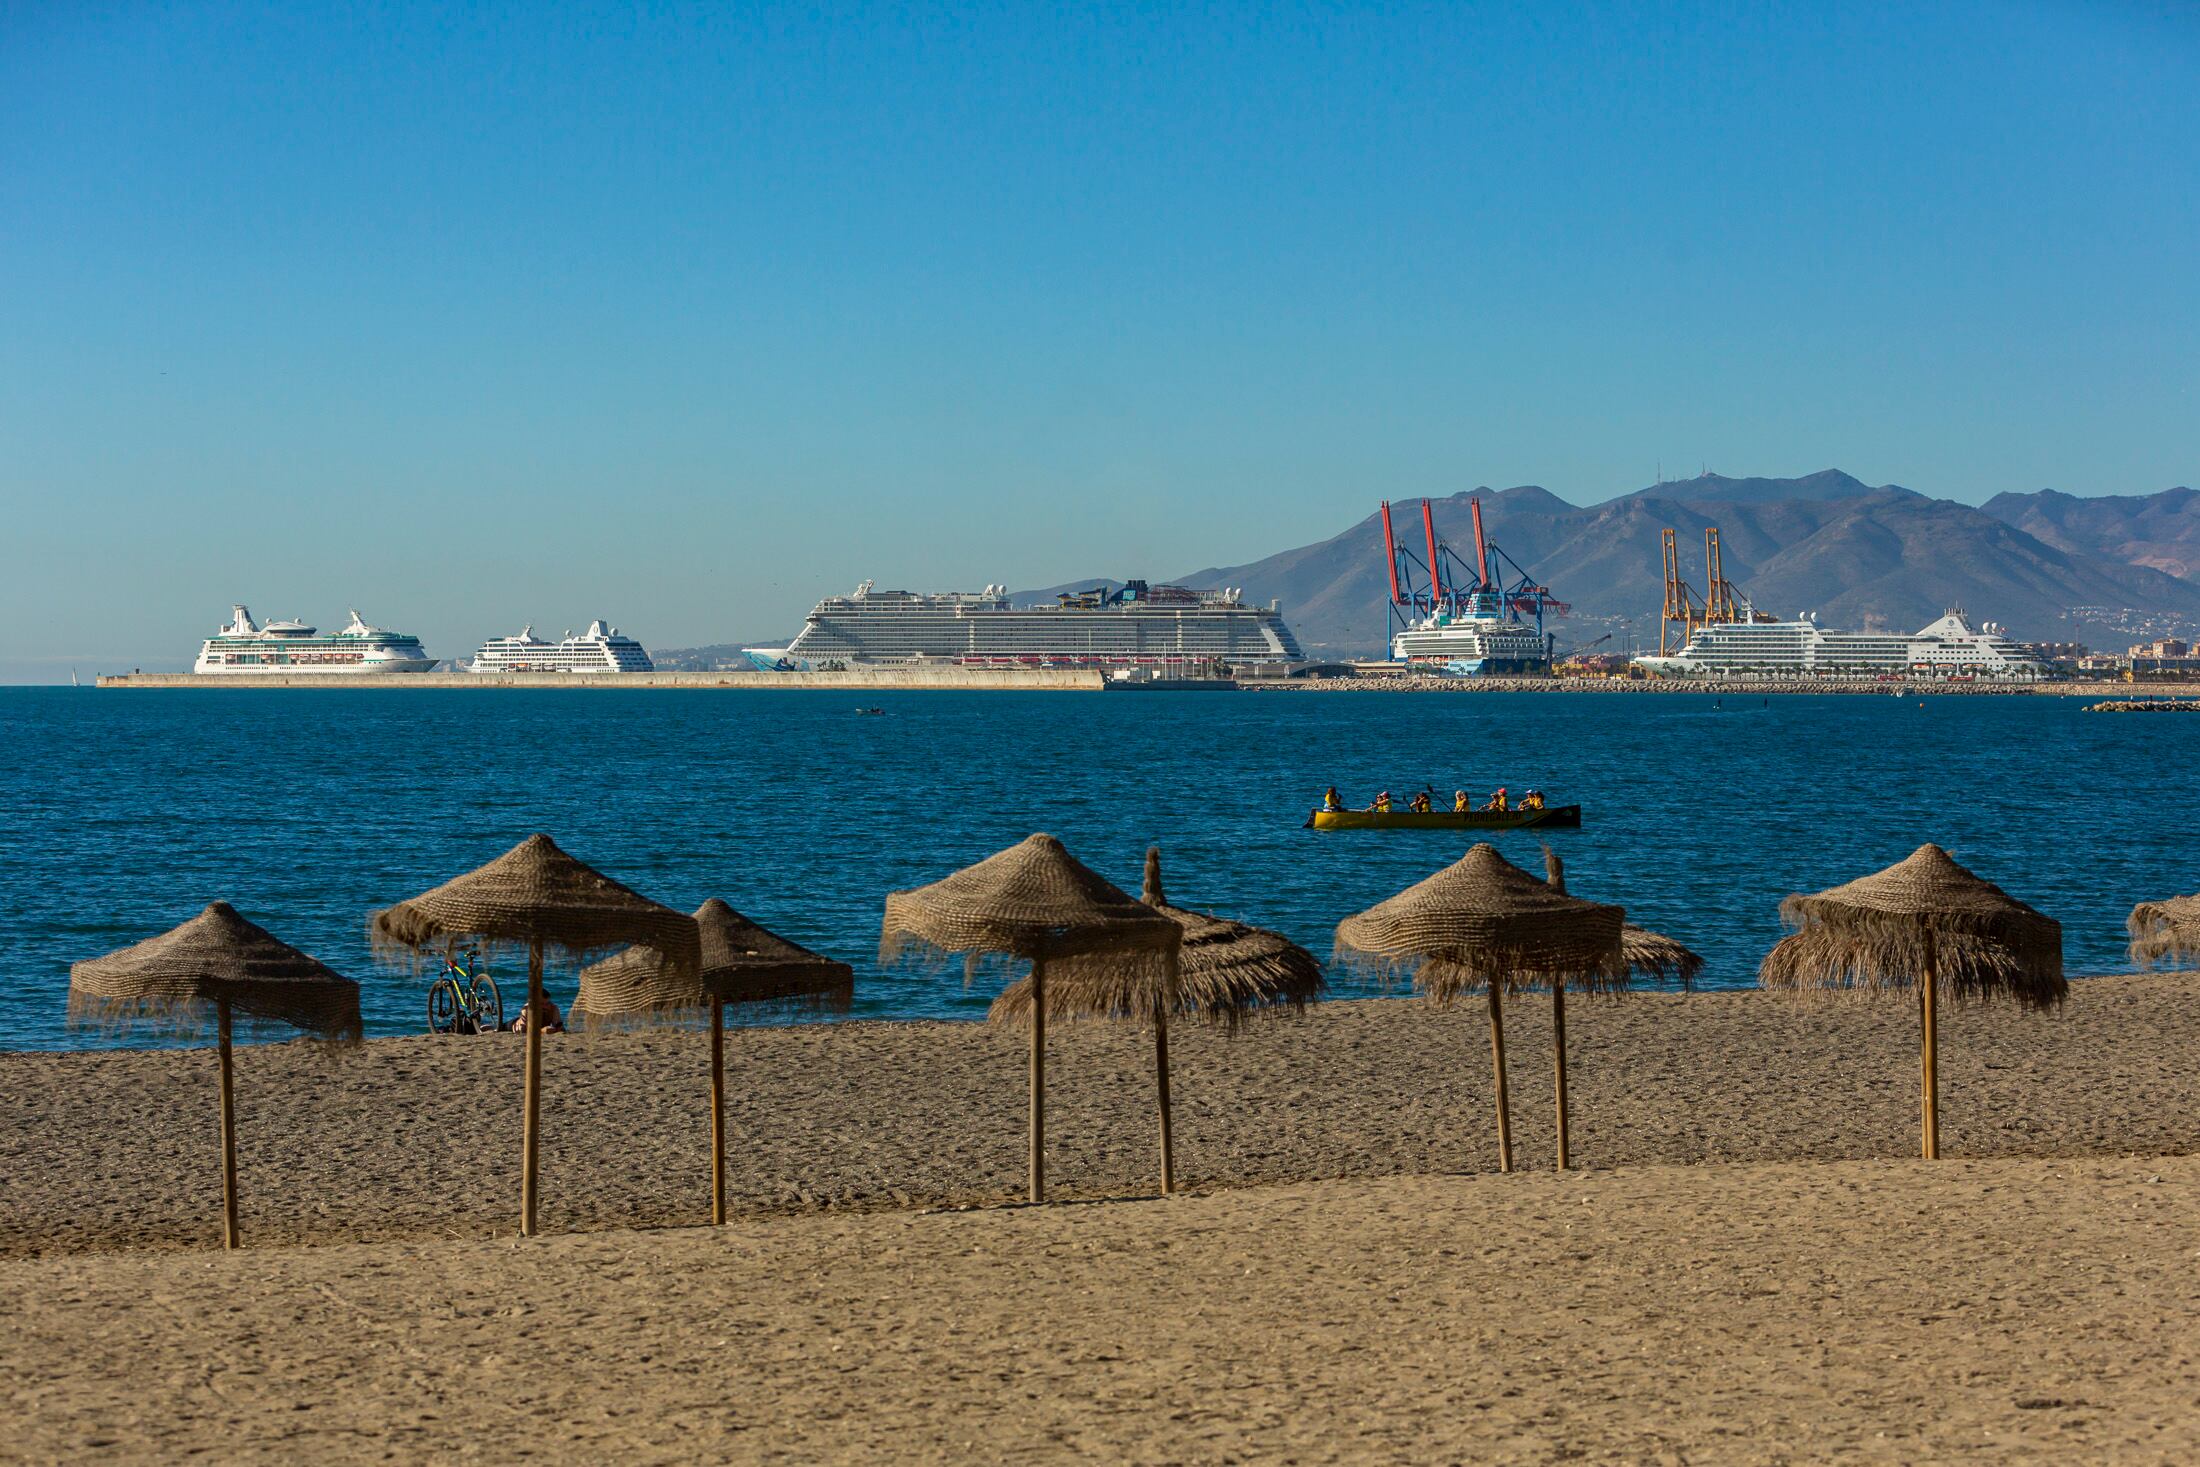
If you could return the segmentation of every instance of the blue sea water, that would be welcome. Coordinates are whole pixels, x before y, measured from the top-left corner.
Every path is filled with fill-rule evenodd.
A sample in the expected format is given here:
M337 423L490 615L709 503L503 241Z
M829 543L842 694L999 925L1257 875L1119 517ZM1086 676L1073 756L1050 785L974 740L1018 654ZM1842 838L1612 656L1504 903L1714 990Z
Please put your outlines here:
M1586 810L1583 830L1551 833L1576 894L1623 903L1635 921L1681 938L1707 956L1706 986L1746 986L1778 927L1778 900L1880 868L1927 839L2062 921L2072 973L2125 971L2122 922L2133 900L2200 889L2200 846L2189 830L2200 785L2200 718L2089 714L2069 698L1798 696L911 693L850 696L792 691L135 691L0 688L0 1049L134 1043L65 1027L68 964L162 931L217 897L363 983L370 1034L423 1028L421 982L376 967L365 939L366 913L483 863L537 829L603 870L684 911L715 895L790 938L856 964L859 1017L980 1018L991 993L948 971L881 969L875 960L883 894L931 880L1041 829L1134 892L1147 843L1161 844L1170 899L1276 927L1326 956L1335 922L1436 870L1466 848L1461 832L1308 832L1301 821L1328 782L1362 803L1376 791L1537 786ZM1535 836L1498 834L1507 856L1540 870Z

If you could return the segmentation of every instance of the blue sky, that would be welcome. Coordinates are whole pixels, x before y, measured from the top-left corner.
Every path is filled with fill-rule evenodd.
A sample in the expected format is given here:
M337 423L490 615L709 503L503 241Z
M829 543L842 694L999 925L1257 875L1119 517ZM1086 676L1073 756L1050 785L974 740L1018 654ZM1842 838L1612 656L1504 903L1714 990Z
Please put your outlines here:
M657 646L788 632L815 598L866 577L924 588L1174 572L1249 559L1339 530L1384 497L1528 482L1591 503L1678 470L1792 474L1829 466L1973 502L2006 488L2142 494L2199 478L2200 24L2189 7L2135 5L1134 7L85 6L24 0L0 18L0 681L185 659L233 600L334 625L350 603L452 655L524 621L559 629L605 614Z

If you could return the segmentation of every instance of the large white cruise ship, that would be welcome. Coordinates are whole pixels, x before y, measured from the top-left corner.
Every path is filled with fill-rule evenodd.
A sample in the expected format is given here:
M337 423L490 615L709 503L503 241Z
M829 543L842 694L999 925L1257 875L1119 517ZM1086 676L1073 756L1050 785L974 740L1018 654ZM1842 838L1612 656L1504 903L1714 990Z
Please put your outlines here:
M824 670L856 664L937 660L977 666L1065 665L1115 668L1304 661L1303 653L1276 606L1247 605L1236 589L1199 590L1129 581L1119 590L1096 589L1059 595L1052 604L1013 606L1004 587L990 586L980 593L929 594L877 590L866 580L850 595L824 598L809 614L799 635L786 648L744 648L749 658L767 670Z
M1635 661L1649 671L1668 675L1776 677L1882 678L1886 677L2033 680L2049 677L2049 666L1991 622L1975 627L1960 609L1954 609L1912 635L1822 629L1810 613L1785 622L1744 620L1700 626L1676 656L1639 655Z
M518 635L490 639L483 644L469 670L476 673L518 672L595 673L646 673L654 670L653 662L642 645L600 619L591 622L585 634L574 636L569 630L561 641L552 642L536 637L530 623Z
M410 673L431 671L437 660L426 656L417 637L370 626L354 608L347 625L340 631L323 637L314 627L292 619L256 625L246 605L233 605L232 621L203 643L193 673L208 675L240 675L282 673Z
M1505 618L1501 594L1484 591L1458 596L1459 611L1441 608L1406 625L1393 638L1392 657L1414 668L1470 676L1547 673L1550 667L1549 646L1545 635L1534 624Z

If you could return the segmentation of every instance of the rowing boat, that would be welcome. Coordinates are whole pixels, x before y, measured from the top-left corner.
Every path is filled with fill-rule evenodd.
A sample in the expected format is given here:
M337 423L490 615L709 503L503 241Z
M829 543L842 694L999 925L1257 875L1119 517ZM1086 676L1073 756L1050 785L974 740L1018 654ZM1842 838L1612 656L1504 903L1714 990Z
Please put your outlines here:
M1316 810L1311 813L1304 827L1319 830L1360 829L1527 829L1578 828L1582 822L1580 805L1550 806L1540 810L1478 811L1430 811Z

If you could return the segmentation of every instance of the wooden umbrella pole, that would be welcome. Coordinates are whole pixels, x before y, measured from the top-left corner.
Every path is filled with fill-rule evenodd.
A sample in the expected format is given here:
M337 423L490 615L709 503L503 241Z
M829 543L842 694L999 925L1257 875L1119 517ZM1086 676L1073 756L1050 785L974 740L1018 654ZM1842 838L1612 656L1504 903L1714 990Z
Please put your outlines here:
M1031 979L1032 1017L1029 1063L1029 1201L1041 1204L1044 1200L1044 1054L1046 1006L1044 986L1044 959L1033 959Z
M1553 1043L1554 1047L1557 1169L1568 1170L1570 1162L1566 1035L1563 978L1553 981ZM1562 859L1547 844L1544 849L1547 884L1562 894L1566 890Z
M232 1046L232 1017L229 999L217 999L217 1021L224 1219L224 1248L232 1251L240 1247L238 1220Z
M1921 985L1921 1067L1923 1156L1927 1159L1939 1159L1937 1092L1936 952L1929 929L1925 935L1923 974Z
M521 1235L533 1236L536 1230L539 1085L542 1029L544 1025L541 946L539 942L530 946L528 989L526 1011Z
M1493 1055L1500 1163L1501 1172L1510 1173L1513 1169L1503 1037L1500 985L1493 978L1489 985L1490 1029Z
M714 996L711 1005L710 1053L711 1057L710 1095L711 1111L710 1127L712 1160L712 1208L714 1225L722 1225L726 1222L723 1108L723 1031L724 999Z
M1161 1157L1161 1193L1165 1196L1173 1192L1173 1152L1166 1005L1157 1003L1154 1014Z
M1566 1170L1570 1165L1566 1030L1565 1025L1565 993L1563 981L1554 981L1552 1014L1555 1073L1556 1137L1557 1169Z

